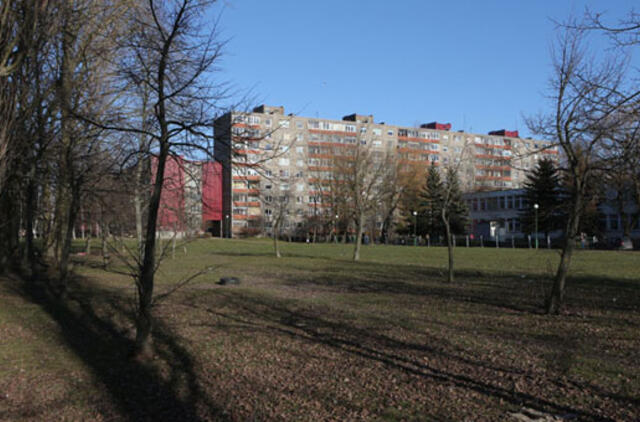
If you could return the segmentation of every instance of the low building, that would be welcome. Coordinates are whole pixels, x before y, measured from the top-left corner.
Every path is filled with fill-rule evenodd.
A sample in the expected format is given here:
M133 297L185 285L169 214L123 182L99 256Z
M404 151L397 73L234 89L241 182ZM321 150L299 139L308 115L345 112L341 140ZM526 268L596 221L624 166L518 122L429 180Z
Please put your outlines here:
M223 231L222 204L222 167L220 163L213 161L192 161L177 157L170 157L165 164L164 181L157 223L157 231L159 236L163 237L191 235L195 235L208 232L215 236L222 236ZM153 158L152 163L152 180L154 180L157 167L157 159Z
M482 191L463 194L463 198L467 203L469 211L470 231L474 236L495 239L496 235L501 239L507 240L512 236L519 239L527 235L521 231L520 216L524 210L533 206L526 201L524 189L512 189L510 190ZM626 201L622 204L617 204L615 200L617 196L614 192L609 191L604 201L598 207L601 219L600 225L605 239L599 239L612 242L625 236L625 222L629 221L629 236L633 239L640 239L640 222L638 206L631 201ZM563 234L559 231L551 234L551 237L558 237Z
M482 236L486 238L495 238L497 234L501 239L510 236L521 237L524 235L521 231L520 215L524 209L529 206L524 195L524 189L510 189L512 190L481 191L464 194L463 198L467 203L469 211L470 232L476 236Z

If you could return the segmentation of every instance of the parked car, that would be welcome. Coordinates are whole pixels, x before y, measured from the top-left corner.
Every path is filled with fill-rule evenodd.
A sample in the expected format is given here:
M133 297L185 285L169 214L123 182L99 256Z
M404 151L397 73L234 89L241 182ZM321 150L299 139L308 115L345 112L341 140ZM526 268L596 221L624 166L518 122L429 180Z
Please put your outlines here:
M621 239L617 249L622 250L633 250L633 243L630 237L626 236Z

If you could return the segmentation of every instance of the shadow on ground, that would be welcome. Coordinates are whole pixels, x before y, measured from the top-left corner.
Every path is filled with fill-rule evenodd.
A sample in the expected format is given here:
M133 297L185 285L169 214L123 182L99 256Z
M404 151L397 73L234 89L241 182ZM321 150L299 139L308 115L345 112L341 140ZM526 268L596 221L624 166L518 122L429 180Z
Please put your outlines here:
M314 268L313 273L306 268L292 264L288 267L307 273L302 277L298 274L278 274L282 283L290 286L326 289L344 293L376 293L399 294L437 298L446 300L492 306L504 310L537 314L543 313L544 298L551 287L551 278L507 271L497 272L470 270L456 270L456 283L451 284L445 283L445 270L438 268L408 264L398 264L394 265L368 262L349 262L345 268L341 267L339 261L322 268ZM607 309L621 311L640 311L640 285L630 280L585 276L568 277L566 303L568 309L577 308L584 309Z
M320 344L345 354L380 363L389 368L402 371L434 383L477 393L488 400L499 401L506 417L506 410L526 407L580 421L600 421L613 420L587 409L571 405L571 399L555 400L547 393L552 390L559 396L564 397L564 388L599 396L601 400L614 400L624 406L640 408L640 399L608 392L597 386L549 376L543 388L536 391L519 391L505 385L505 380L515 381L519 379L530 382L536 375L518 368L466 356L443 339L436 339L432 342L418 343L397 339L373 329L359 327L341 319L334 319L323 313L306 308L295 301L262 296L218 290L210 293L219 298L225 309L221 310L195 298L187 299L184 304L209 313L217 322L209 324L210 329L227 331L270 332L276 336L282 336L313 344ZM557 342L554 338L554 345L561 350L563 356L571 353L571 348L576 346L569 340ZM299 348L295 353L305 353Z
M169 327L160 320L156 320L153 334L156 357L150 362L139 362L129 358L132 349L131 330L127 326L133 318L128 300L117 291L102 289L91 284L90 280L75 278L71 281L68 298L62 301L52 294L45 280L33 281L15 280L14 290L28 300L39 305L59 327L61 341L86 364L97 382L103 386L109 397L108 402L91 403L97 412L107 419L139 421L172 421L229 420L228 416L216 403L212 403L200 390L194 360ZM0 420L10 420L28 416L0 413ZM41 409L42 415L33 414L33 408L28 417L44 417L52 409Z

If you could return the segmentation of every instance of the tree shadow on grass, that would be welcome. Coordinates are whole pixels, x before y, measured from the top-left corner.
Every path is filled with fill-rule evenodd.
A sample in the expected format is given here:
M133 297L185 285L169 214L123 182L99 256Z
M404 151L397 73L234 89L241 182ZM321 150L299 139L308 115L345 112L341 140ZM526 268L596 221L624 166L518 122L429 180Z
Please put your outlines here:
M506 403L505 418L508 407L518 409L524 406L546 412L571 416L586 421L600 421L613 420L583 408L578 408L566 403L559 403L546 394L549 389L555 390L556 397L565 396L564 389L571 386L588 394L599 395L600 399L617 401L622 406L640 407L640 399L608 392L596 386L557 379L552 376L545 380L547 386L536 392L523 392L504 386L504 374L510 374L511 379L531 380L537 376L517 368L507 367L463 356L449 345L433 344L420 344L396 339L371 329L358 328L355 324L324 317L318 312L298 306L294 301L262 296L217 291L212 293L221 297L227 311L223 312L195 299L186 305L205 310L219 320L228 320L232 322L226 329L268 332L315 344L321 344L349 355L354 355L364 359L379 362L390 368L400 370L436 383L473 391L487 397ZM212 328L224 328L225 324L211 324ZM439 360L440 364L430 363Z
M85 363L98 383L103 386L109 397L108 403L95 403L99 413L112 418L135 421L147 420L160 421L170 421L228 420L228 416L219 406L211 402L200 389L194 360L169 327L160 320L156 318L153 335L156 355L152 362L139 362L129 358L133 344L124 321L131 321L133 316L125 298L116 291L98 288L85 279L74 278L70 285L68 298L64 301L57 299L48 288L48 283L41 281L21 282L16 289L24 298L38 304L60 328L59 337L69 349ZM10 419L19 415L2 415Z
M364 293L399 294L434 297L451 301L493 306L507 311L540 314L544 312L543 305L546 293L550 289L551 281L543 276L504 271L497 272L470 270L465 269L456 271L456 283L444 283L444 269L410 264L384 264L367 262L365 263L351 263L347 266L330 265L325 268L315 268L312 273L306 268L294 265L290 267L308 273L302 278L299 272L290 276L279 274L282 283L290 286L328 289L348 293ZM569 308L588 310L640 311L640 282L610 278L586 276L577 276L568 278L566 302Z

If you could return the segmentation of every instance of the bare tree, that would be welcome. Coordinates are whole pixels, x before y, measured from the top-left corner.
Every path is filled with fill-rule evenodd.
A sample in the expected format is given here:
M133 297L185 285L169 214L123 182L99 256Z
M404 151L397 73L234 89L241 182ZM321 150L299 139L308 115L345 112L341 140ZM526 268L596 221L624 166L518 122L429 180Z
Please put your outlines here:
M153 110L148 130L139 126L117 126L119 130L147 136L157 160L157 164L147 211L147 219L143 254L136 282L138 296L137 307L135 353L141 358L151 355L151 337L154 276L157 269L156 252L156 233L158 212L164 183L165 166L171 153L191 153L196 149L211 153L212 128L216 101L221 99L225 94L221 86L205 83L205 76L213 70L221 54L223 43L219 40L215 29L206 32L199 26L205 10L213 2L209 1L187 0L163 2L150 0L144 5L139 5L132 17L136 31L132 36L128 48L129 53L123 62L125 71L129 78L148 87Z
M31 163L27 157L31 156L31 138L23 137L25 128L31 123L24 120L30 118L29 112L34 104L30 91L33 87L31 79L25 76L34 68L25 58L33 59L42 43L33 42L46 31L47 25L42 23L47 1L24 0L22 1L5 1L0 4L0 221L0 271L11 258L15 258L19 245L18 238L22 193L28 183L23 182L30 174L28 169Z
M335 148L332 170L332 177L334 181L337 196L346 200L348 205L344 210L345 214L350 218L356 228L356 235L353 256L353 261L359 261L363 235L367 217L373 215L378 207L391 193L390 187L396 188L393 180L396 176L395 156L390 152L379 151L360 142L354 145L345 145Z
M281 258L281 254L280 250L279 241L281 234L282 227L290 213L290 193L288 190L284 190L278 187L274 192L273 200L271 202L271 211L272 233L274 245L274 251L277 258Z
M637 92L629 93L625 78L625 63L617 58L609 57L600 60L588 54L584 30L572 23L563 28L553 51L553 73L550 80L550 104L552 112L527 119L527 124L531 131L557 143L564 153L564 162L561 166L569 191L570 197L567 213L568 217L564 230L564 241L560 261L546 305L547 313L559 314L563 304L566 280L580 223L580 219L587 204L586 197L589 187L596 182L597 175L612 164L611 150L613 133L622 123L623 116L620 112L637 98Z

